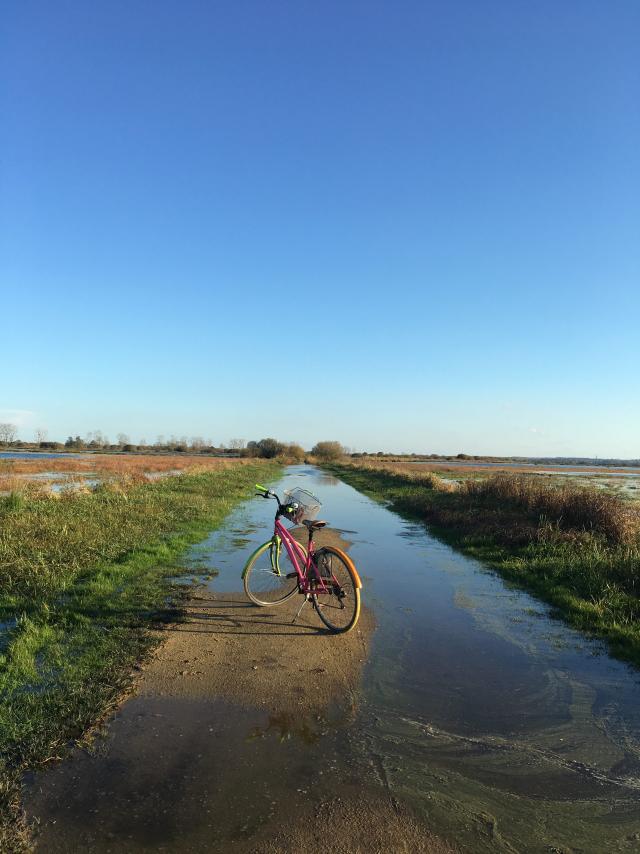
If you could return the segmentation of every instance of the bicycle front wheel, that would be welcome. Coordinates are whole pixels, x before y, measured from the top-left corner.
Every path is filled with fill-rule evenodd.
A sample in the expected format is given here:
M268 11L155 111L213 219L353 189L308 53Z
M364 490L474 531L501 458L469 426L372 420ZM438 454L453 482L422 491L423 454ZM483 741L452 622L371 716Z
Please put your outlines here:
M315 568L310 568L310 573L317 572L323 583L316 582L312 594L313 603L321 620L333 633L345 633L352 629L358 621L360 610L360 592L361 582L349 557L339 549L332 547L323 547L317 551L314 557ZM322 589L322 584L327 589Z
M298 590L298 580L295 568L286 550L282 545L278 546L270 540L261 546L250 558L243 572L244 590L249 599L255 604L261 606L270 606L283 603Z

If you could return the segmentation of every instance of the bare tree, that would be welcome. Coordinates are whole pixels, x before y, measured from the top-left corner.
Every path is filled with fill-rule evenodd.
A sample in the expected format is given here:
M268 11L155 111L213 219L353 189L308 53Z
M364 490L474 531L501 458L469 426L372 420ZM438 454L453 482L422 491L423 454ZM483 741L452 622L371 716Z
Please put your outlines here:
M147 442L146 438L142 437L141 437L139 441L139 446L141 447L145 447L147 446Z
M35 433L35 440L38 445L47 440L48 432L46 428L36 428Z
M240 438L232 438L229 442L229 448L235 450L243 450L245 447L245 440Z
M122 446L130 443L130 440L128 435L122 432L117 434L117 443Z
M10 423L0 423L0 444L9 444L15 440L17 433L17 425Z

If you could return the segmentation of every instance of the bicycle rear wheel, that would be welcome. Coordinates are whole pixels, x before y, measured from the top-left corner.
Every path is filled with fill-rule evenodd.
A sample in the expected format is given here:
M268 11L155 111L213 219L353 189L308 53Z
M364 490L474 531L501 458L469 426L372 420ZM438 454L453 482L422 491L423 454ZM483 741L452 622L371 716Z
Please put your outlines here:
M358 621L360 610L360 591L361 583L354 566L349 557L339 549L327 546L318 550L314 557L315 567L327 590L323 591L317 581L315 585L316 590L312 592L312 601L321 620L333 633L345 633L352 629ZM310 573L315 571L311 568Z
M271 606L283 603L298 590L298 580L295 568L286 550L281 544L278 548L271 540L261 546L250 558L243 572L244 590L249 599L257 605L262 606Z

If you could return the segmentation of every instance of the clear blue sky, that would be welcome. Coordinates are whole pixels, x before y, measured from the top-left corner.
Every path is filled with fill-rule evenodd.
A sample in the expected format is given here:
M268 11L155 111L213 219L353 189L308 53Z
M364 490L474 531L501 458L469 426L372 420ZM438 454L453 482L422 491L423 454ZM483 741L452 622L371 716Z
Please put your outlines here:
M640 456L640 4L635 0L352 2L28 2L5 4L0 31L0 312L0 420L16 420L25 439L44 426L52 439L96 429L154 440L158 434L254 439L270 435L304 444L333 437L357 449L440 452Z

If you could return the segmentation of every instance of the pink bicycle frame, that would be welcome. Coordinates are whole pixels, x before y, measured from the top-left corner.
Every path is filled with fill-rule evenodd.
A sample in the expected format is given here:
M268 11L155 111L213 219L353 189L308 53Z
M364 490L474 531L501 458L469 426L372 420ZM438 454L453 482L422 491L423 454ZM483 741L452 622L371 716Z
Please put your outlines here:
M312 565L311 558L314 551L314 544L311 540L305 556L303 548L292 536L288 529L284 527L280 521L276 518L275 523L274 536L279 536L292 562L298 576L298 581L301 593L309 593L311 590L311 580L309 577L309 570ZM315 575L315 579L320 585L314 589L314 593L329 591L320 575L316 570ZM299 560L302 560L303 571L300 567Z

